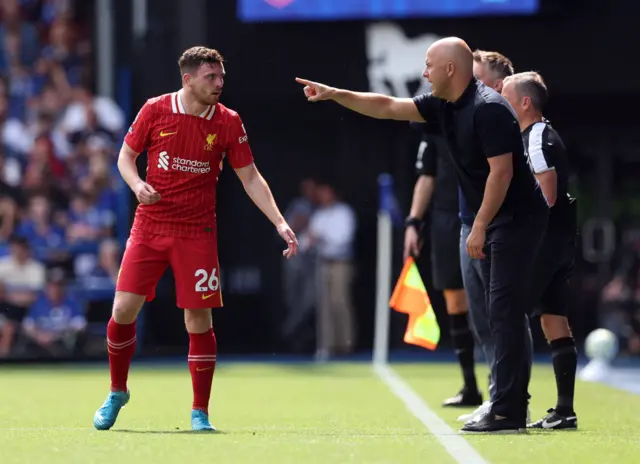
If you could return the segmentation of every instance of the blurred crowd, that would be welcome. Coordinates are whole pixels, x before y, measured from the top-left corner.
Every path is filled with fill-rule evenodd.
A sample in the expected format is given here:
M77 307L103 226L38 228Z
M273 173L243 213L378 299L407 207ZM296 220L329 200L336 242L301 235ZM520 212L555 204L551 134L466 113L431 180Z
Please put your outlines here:
M600 311L601 325L615 333L618 337L622 351L629 355L640 356L640 234L637 228L628 228L622 235L621 245L614 261L616 265L614 276L610 282L604 287L601 297L602 306Z
M300 244L298 256L292 260L285 260L283 274L285 305L288 310L280 333L293 351L304 351L309 340L315 339L315 355L318 362L327 361L330 357L349 354L356 348L357 334L352 294L355 272L354 249L357 227L357 219L353 208L341 198L335 185L309 178L301 182L299 196L292 201L285 212L285 217L297 236Z
M118 212L118 179L115 161L125 122L124 113L112 99L93 94L91 18L84 18L72 0L0 0L0 357L37 353L57 356L77 349L77 340L87 329L87 307L92 300L100 299L99 291L112 292L117 275L121 250L114 233Z

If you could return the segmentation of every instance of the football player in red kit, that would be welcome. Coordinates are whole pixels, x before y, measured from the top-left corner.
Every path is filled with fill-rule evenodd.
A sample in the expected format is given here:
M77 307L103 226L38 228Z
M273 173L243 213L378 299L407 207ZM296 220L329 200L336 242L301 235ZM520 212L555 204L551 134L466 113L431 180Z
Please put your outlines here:
M240 179L248 195L275 226L287 245L284 256L291 259L297 252L297 239L279 211L268 185L256 168L245 130L238 114L219 103L225 76L223 60L218 51L203 47L194 47L185 51L178 62L182 78L182 90L150 99L144 104L128 131L119 155L118 168L123 178L136 195L139 204L123 258L117 284L112 315L107 327L107 339L112 389L107 399L94 416L94 426L100 430L110 429L114 424L120 410L130 399L127 377L136 342L136 317L144 302L154 298L156 284L168 266L172 268L176 281L177 306L184 309L186 328L190 337L188 360L194 395L191 417L193 430L215 430L209 420L208 410L211 387L216 361L217 345L212 326L211 308L222 306L217 248L215 206L217 181L225 157ZM139 177L135 161L138 154L146 149L148 154L146 183Z

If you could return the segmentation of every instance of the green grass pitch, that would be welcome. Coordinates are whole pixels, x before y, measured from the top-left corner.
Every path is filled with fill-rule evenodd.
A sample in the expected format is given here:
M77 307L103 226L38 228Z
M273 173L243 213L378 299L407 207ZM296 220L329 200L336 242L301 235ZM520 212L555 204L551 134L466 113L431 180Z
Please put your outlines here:
M108 386L107 364L96 367L0 367L0 464L44 463L87 464L208 462L217 463L331 463L451 463L456 462L422 423L413 416L366 364L292 365L219 364L215 377L211 406L212 423L220 430L215 434L190 433L191 385L187 366L153 367L134 364L130 378L132 399L111 431L99 432L92 428L93 413L105 398ZM576 400L580 430L576 432L545 432L514 436L464 436L488 463L550 462L557 459L572 463L640 463L640 397L601 385L578 382ZM460 387L460 373L454 364L394 364L393 368L427 403L429 407L457 431L460 425L454 419L463 411L442 409L439 402ZM536 366L531 387L533 417L537 420L554 401L556 388L549 366ZM486 379L486 369L478 369L479 379Z

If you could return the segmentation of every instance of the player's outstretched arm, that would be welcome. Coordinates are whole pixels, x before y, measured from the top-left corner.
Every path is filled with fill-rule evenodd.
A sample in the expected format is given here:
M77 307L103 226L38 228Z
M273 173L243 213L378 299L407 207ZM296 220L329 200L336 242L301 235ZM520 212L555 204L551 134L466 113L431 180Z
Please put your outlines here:
M300 78L296 78L297 82L304 85L304 93L310 103L325 100L334 100L339 104L351 110L367 116L379 119L389 119L405 121L425 122L412 98L396 98L376 93L356 92L332 87L319 83Z
M140 178L138 172L136 164L136 159L139 153L135 152L125 141L120 151L117 164L120 173L127 184L135 194L140 203L149 205L155 203L160 200L160 196L158 192Z
M291 258L297 254L298 246L297 238L282 215L277 205L270 189L266 181L257 169L254 163L250 165L234 170L243 184L245 191L254 203L276 227L279 234L287 244L287 249L283 253L284 257Z

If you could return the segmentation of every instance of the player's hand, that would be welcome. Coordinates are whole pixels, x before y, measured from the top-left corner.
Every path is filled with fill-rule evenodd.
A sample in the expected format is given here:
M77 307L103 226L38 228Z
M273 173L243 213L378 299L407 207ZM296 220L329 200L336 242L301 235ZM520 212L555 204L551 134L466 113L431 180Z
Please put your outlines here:
M474 225L467 239L466 246L467 251L470 256L474 259L484 259L486 256L483 250L485 245L486 236L486 232L484 228L479 226Z
M148 205L154 204L160 200L160 195L155 189L145 182L141 180L136 186L134 192L138 200L141 204Z
M314 102L324 100L328 100L332 98L335 93L335 88L319 83L299 78L296 78L296 81L301 84L305 85L303 90L305 95L310 102Z
M287 249L283 251L283 256L289 259L296 255L298 250L298 242L295 234L286 222L278 226L277 229L278 233L287 244Z
M405 232L404 251L404 261L410 256L415 258L419 257L420 252L422 247L422 243L419 236L418 232L415 227L410 226L406 228Z

